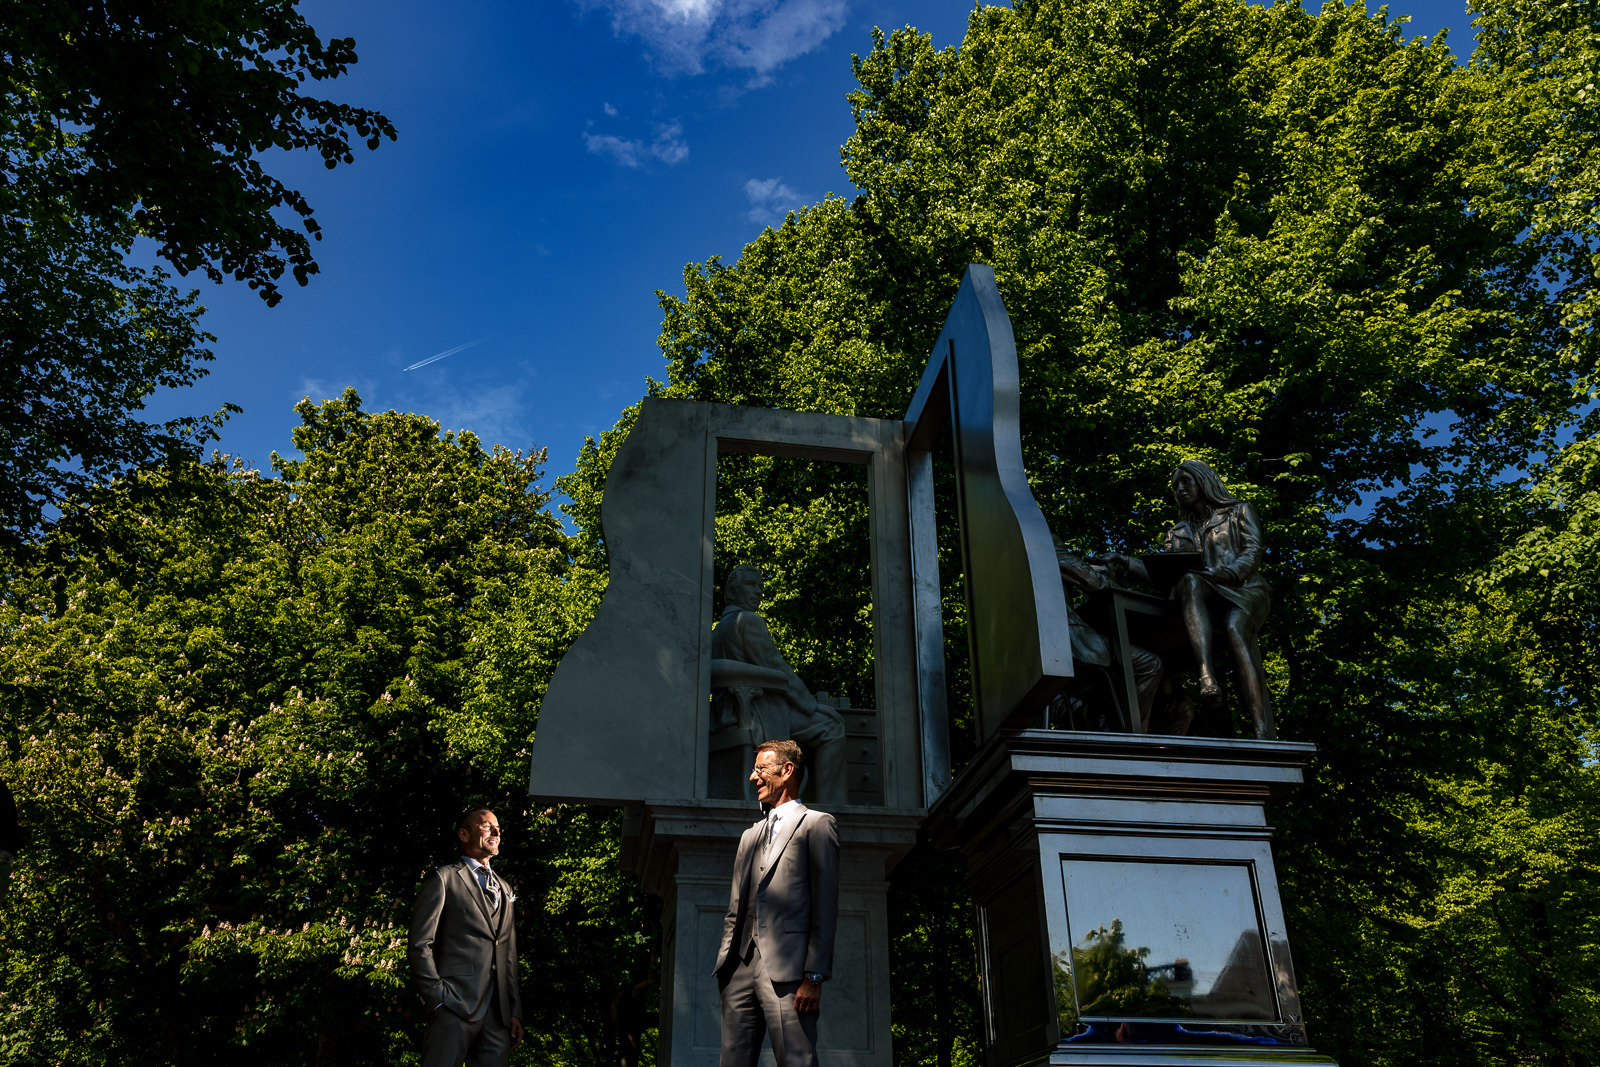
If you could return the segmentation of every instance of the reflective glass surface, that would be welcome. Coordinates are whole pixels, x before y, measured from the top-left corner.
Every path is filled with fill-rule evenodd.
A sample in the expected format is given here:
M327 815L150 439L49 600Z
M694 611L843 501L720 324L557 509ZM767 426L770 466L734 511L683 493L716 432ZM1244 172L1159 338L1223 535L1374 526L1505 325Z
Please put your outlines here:
M1064 1034L1072 1033L1078 1019L1131 1018L1278 1020L1278 1013L1264 945L1253 880L1248 865L1100 859L1063 858L1062 865L1070 944L1053 946L1058 1005Z

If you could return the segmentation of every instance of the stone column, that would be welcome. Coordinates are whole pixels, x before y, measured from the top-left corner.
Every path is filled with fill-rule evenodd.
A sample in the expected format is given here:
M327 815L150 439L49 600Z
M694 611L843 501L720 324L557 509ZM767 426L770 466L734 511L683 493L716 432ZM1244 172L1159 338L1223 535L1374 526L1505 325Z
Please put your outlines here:
M652 801L629 808L623 833L622 863L640 877L647 891L664 898L659 1067L717 1067L720 1051L720 1000L712 970L722 934L739 835L760 816L758 806L743 800ZM828 809L838 821L841 854L840 909L833 976L824 986L818 1043L820 1067L892 1067L889 997L887 907L888 873L914 842L924 811L838 806ZM771 1052L763 1051L763 1063L771 1067Z

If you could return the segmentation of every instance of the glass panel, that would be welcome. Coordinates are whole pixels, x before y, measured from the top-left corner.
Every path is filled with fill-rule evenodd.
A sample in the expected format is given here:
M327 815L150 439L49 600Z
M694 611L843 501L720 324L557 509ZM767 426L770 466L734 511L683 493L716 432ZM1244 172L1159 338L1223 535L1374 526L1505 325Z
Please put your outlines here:
M1081 1017L1277 1020L1278 1014L1265 954L1252 877L1248 865L1065 858L1062 864L1071 952L1056 951L1056 972L1071 971L1071 991ZM1061 989L1058 1002L1066 999L1067 990Z

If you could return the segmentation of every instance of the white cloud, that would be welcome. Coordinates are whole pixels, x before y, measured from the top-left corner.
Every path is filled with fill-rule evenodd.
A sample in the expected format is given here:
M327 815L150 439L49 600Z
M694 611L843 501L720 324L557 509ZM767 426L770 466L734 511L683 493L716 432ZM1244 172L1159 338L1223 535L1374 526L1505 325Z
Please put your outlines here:
M469 430L479 437L485 448L497 443L513 448L529 449L534 442L528 424L524 387L520 385L508 385L459 389L447 384L432 390L429 400L415 408L440 422L442 430Z
M674 165L688 158L690 149L682 137L682 127L677 123L673 123L668 126L658 128L657 135L651 147L651 153L669 165Z
M384 383L363 379L343 381L310 377L302 378L295 400L308 395L314 403L339 397L347 385L356 385L368 413L390 409L421 414L439 422L442 430L470 430L478 436L486 449L495 443L526 450L534 445L527 380L512 384L491 384L479 374L460 379L461 366L443 362L400 377L399 373ZM406 357L396 345L389 350L390 362L398 362ZM536 378L536 372L527 370L524 379Z
M708 65L754 72L758 84L782 64L814 49L843 26L849 0L578 0L582 6L603 8L610 14L614 32L639 36L657 63L668 73L702 73Z
M763 226L780 224L788 212L804 207L804 201L800 194L775 177L767 179L749 179L744 186L744 191L751 206L746 216L748 220Z
M620 165L636 169L653 158L669 166L676 165L689 157L689 147L684 139L681 124L674 122L666 125L658 125L653 139L647 143L641 139L627 139L608 134L597 134L585 130L582 136L589 152L613 157Z
M319 404L327 400L340 398L346 388L354 387L362 397L364 406L369 402L374 390L374 382L365 379L357 380L335 381L309 377L303 377L293 396L293 402L297 403L303 399L308 399L315 404Z
M596 135L586 131L582 135L589 153L603 155L609 155L624 166L637 167L641 165L639 156L643 146L640 142L627 140L611 135Z
M619 113L618 109L608 102L604 102L602 106L605 114L610 117L616 117Z
M460 368L442 362L396 381L382 406L418 413L439 422L442 430L469 430L478 436L486 448L496 442L514 448L529 448L532 442L526 383L496 384L480 374L459 375Z

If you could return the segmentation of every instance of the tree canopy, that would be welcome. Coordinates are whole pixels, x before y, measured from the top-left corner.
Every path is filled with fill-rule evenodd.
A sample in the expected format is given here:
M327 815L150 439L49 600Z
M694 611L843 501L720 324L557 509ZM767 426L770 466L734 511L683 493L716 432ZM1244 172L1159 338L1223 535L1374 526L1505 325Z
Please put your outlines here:
M939 50L912 28L879 35L855 64L854 131L841 156L859 195L817 202L763 233L732 264L715 259L685 269L683 295L661 295L669 396L887 417L902 413L967 262L992 263L1015 328L1022 378L1024 455L1035 492L1054 528L1078 550L1145 550L1167 526L1166 475L1185 456L1204 458L1263 515L1275 604L1262 635L1284 735L1319 744L1309 784L1277 812L1281 878L1315 1043L1348 1063L1588 1062L1594 1031L1593 737L1596 604L1592 596L1597 193L1592 97L1600 43L1594 3L1477 3L1478 47L1469 65L1360 4L1258 6L1233 0L1019 0L1010 8L976 8L961 46ZM776 551L773 597L829 595L783 554L785 528L836 529L844 505L835 485L791 466L745 467L719 486L743 511L718 525ZM932 1019L946 974L898 968L896 1017ZM627 421L588 449L567 486L580 522ZM971 748L970 715L956 686L957 756ZM938 906L915 884L896 897L908 911ZM948 1064L960 1041L918 1054ZM1237 724L1211 719L1199 729L1229 737ZM959 677L965 642L953 639L947 653Z
M130 213L140 231L158 242L160 255L184 273L201 269L216 281L229 274L259 290L270 305L281 299L277 283L286 266L301 285L316 268L307 237L321 238L310 204L263 167L259 154L272 149L316 151L330 168L354 161L352 137L372 148L396 134L390 121L374 111L302 94L303 83L338 78L357 60L353 38L322 39L297 9L298 0L203 0L157 4L141 0L105 0L90 4L66 0L6 0L0 12L0 76L5 92L4 129L23 132L27 148L6 152L4 171L48 167L56 190L75 214L93 217ZM299 216L297 229L274 214L281 208Z
M1245 0L1019 0L1010 8L977 7L961 46L939 50L913 29L880 35L858 60L845 168L860 193L798 210L727 262L690 264L682 295L661 295L668 396L886 417L902 413L967 262L992 263L1014 323L1022 372L1024 460L1051 525L1078 551L1146 549L1168 525L1167 474L1180 458L1203 457L1263 516L1275 605L1261 636L1283 735L1319 745L1307 784L1274 812L1280 880L1313 1044L1349 1065L1583 1064L1594 1060L1600 808L1593 677L1600 666L1600 452L1597 448L1595 111L1600 15L1593 0L1481 0L1471 63L1358 5L1260 7ZM0 932L0 1061L398 1061L413 1054L396 927L464 792L493 806L508 831L507 868L520 886L536 1059L638 1064L652 981L648 905L615 869L616 820L582 808L529 809L522 774L544 684L606 582L600 490L633 408L558 481L577 532L567 539L548 515L538 458L490 450L414 416L369 414L352 395L301 411L300 460L278 460L277 476L182 458L86 488L11 574L0 623L1 768L35 830ZM860 696L871 673L859 480L818 465L735 456L718 466L717 563L766 567L774 636L797 663ZM979 1056L971 922L952 857L919 848L895 872L891 922L897 1060L950 1067ZM956 549L949 522L943 547L956 758L971 751ZM180 300L161 319L180 342L192 318ZM1238 724L1212 715L1198 729L1229 737Z
M578 1063L616 1062L619 1044L639 1039L608 1015L648 973L650 924L616 865L616 822L599 813L529 808L524 777L537 700L560 652L595 599L568 575L564 541L539 482L544 455L491 450L415 415L368 414L353 392L318 406L302 402L295 442L305 458L276 460L276 479L220 460L138 473L73 503L40 549L50 566L8 575L0 690L5 709L0 774L14 789L29 837L0 927L0 1063L413 1063L419 1044L404 954L406 921L421 873L452 856L454 817L469 802L493 806L508 834L502 869L519 890L530 1030L540 1054Z
M195 0L179 3L2 0L0 9L0 536L14 543L37 530L63 499L90 484L180 453L194 454L228 413L149 424L136 416L156 389L186 386L205 374L211 337L199 328L198 293L177 291L163 270L135 266L129 259L137 237L151 238L158 253L183 274L199 269L218 282L231 273L276 305L285 268L303 285L317 269L309 239L322 237L309 202L267 170L262 157L271 150L315 150L330 167L354 161L353 137L373 147L395 131L378 113L303 94L303 84L340 77L357 60L352 39L321 40L290 0Z
M160 270L135 267L126 260L135 232L124 219L87 217L69 212L34 183L38 175L25 171L12 176L11 195L0 192L4 246L0 254L0 472L0 541L18 543L45 524L52 508L73 493L123 471L159 464L170 455L193 454L212 435L227 411L151 424L134 415L157 389L189 386L205 373L213 337L201 329L197 293L181 294Z

